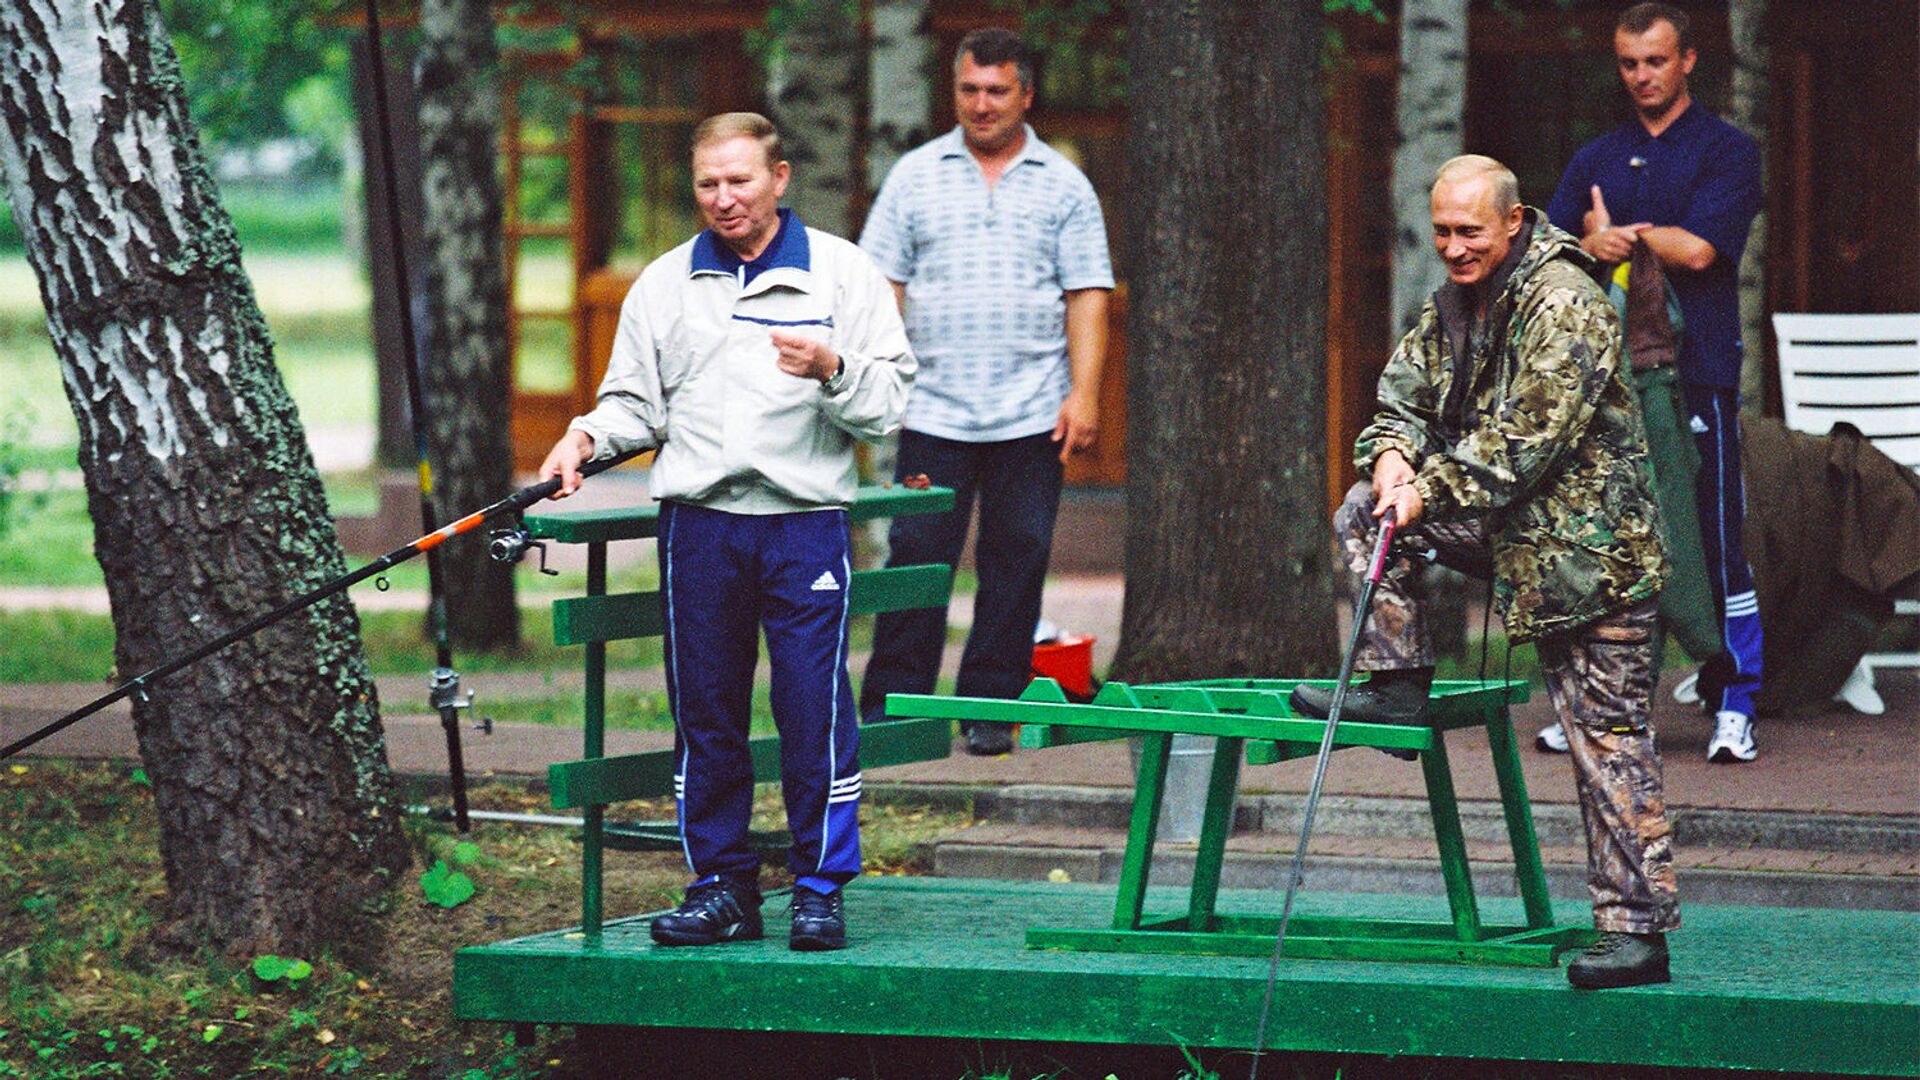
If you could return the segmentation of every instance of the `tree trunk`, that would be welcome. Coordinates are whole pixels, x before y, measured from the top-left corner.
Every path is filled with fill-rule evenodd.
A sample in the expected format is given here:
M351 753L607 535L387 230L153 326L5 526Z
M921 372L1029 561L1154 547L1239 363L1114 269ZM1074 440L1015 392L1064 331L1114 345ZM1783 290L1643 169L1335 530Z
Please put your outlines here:
M1391 339L1397 340L1415 325L1424 303L1445 280L1444 264L1435 257L1431 240L1430 189L1439 166L1462 152L1462 122L1467 70L1467 3L1463 0L1434 0L1405 4L1400 25L1400 63L1396 120L1398 135L1393 158L1392 181L1395 228L1392 261Z
M1127 591L1115 678L1141 680L1211 676L1287 676L1326 671L1333 656L1330 540L1324 497L1325 314L1327 267L1319 6L1301 3L1149 0L1131 8L1127 38L1132 89L1129 232L1135 238L1129 335Z
M444 522L505 496L513 484L508 411L512 387L506 328L507 302L501 261L503 205L497 166L499 119L496 48L487 0L424 0L420 9L421 50L418 62L425 261L428 323L422 373L438 518ZM482 535L442 547L449 633L455 644L473 648L498 648L519 642L519 622L512 567L489 559Z
M1462 151L1468 48L1466 0L1428 0L1404 5L1400 23L1397 137L1392 166L1392 194L1395 218L1389 339L1396 341L1414 326L1427 299L1446 281L1444 265L1433 250L1430 204L1431 185L1439 167ZM1456 572L1437 566L1425 570L1431 607L1430 626L1436 649L1443 655L1463 653L1466 649L1467 598L1475 586Z
M343 572L343 560L303 430L273 362L271 341L243 272L236 234L218 199L186 107L176 56L151 0L14 0L0 8L0 171L36 274L80 435L79 455L117 635L116 660L122 674L145 670ZM375 700L352 603L337 595L151 687L132 704L139 745L153 788L174 930L205 937L227 952L304 951L341 933L352 914L408 863Z
M767 94L772 120L779 130L786 156L794 172L784 201L810 226L845 237L851 227L851 199L860 178L857 168L857 118L862 102L864 64L859 22L847 0L791 0L794 20L769 64Z
M936 71L933 39L928 28L928 0L872 0L869 54L868 119L866 154L868 205L901 156L929 139L933 90ZM883 481L892 478L897 462L898 434L867 445L867 479ZM889 553L888 521L876 518L862 528L868 551L861 554L872 565L884 565Z
M1762 165L1762 189L1766 190L1769 101L1770 53L1765 32L1767 0L1732 0L1728 14L1733 64L1731 103L1731 121L1758 143ZM1768 216L1763 206L1752 227L1738 272L1739 301L1744 355L1740 385L1742 408L1757 414L1765 410L1766 330L1765 268L1768 245Z
M868 192L876 194L900 156L929 140L936 68L933 39L928 28L928 0L873 0L871 14L871 42L869 48L869 101L866 158Z

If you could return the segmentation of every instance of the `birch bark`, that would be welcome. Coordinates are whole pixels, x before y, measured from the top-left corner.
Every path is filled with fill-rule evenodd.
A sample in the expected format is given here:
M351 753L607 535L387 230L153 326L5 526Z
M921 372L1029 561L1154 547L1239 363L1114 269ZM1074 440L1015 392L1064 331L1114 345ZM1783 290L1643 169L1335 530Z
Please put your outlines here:
M1407 0L1400 23L1398 103L1396 113L1398 136L1393 158L1392 185L1395 225L1392 264L1391 339L1396 341L1414 325L1425 302L1444 281L1444 264L1433 255L1431 236L1430 187L1439 166L1462 152L1462 123L1466 82L1468 12L1466 0Z
M511 375L506 323L507 302L501 261L503 206L497 155L499 128L498 56L490 5L484 0L423 0L420 9L421 49L417 65L428 324L422 374L438 519L445 522L504 496L512 486L509 414ZM474 535L441 548L449 630L453 643L478 649L511 646L520 639L513 567L489 559L482 536Z
M190 119L172 46L151 0L13 0L0 7L0 175L36 274L80 437L79 456L114 621L119 672L143 671L345 571L328 508L302 428L273 361L272 345ZM352 603L337 595L149 688L132 706L139 747L153 787L174 936L204 939L232 954L302 950L340 936L353 912L409 862L375 700Z
M1731 0L1728 16L1733 66L1730 120L1758 144L1762 163L1762 188L1766 191L1770 71L1770 51L1765 33L1767 0ZM1741 374L1741 402L1743 410L1759 414L1765 409L1766 331L1766 301L1765 278L1770 220L1764 206L1753 223L1738 271L1738 291L1744 355Z
M769 65L767 88L770 118L779 130L786 157L792 164L792 178L784 200L808 225L843 237L851 229L851 198L861 178L857 164L858 113L863 103L862 35L854 6L844 0L792 0L794 21Z

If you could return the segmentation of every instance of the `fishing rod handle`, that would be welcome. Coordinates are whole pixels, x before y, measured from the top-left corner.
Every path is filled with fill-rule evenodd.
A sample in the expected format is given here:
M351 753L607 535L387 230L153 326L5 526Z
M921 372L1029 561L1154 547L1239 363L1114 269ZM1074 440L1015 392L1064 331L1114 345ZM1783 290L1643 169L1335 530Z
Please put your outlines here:
M1382 579L1396 528L1397 509L1383 519L1379 530L1366 579L1369 584L1378 584Z

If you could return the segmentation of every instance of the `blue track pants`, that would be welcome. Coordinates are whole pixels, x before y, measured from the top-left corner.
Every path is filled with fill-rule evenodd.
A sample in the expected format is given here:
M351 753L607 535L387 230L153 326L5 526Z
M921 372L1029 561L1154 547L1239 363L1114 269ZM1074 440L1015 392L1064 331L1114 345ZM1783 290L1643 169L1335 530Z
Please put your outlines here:
M1701 460L1696 480L1696 495L1708 576L1722 603L1723 653L1706 664L1699 685L1703 703L1717 710L1730 710L1752 717L1761 679L1762 630L1754 582L1742 541L1745 508L1736 389L1682 383L1691 425Z
M747 742L760 631L764 628L771 668L771 708L780 737L782 785L792 845L788 862L798 881L827 892L858 875L861 863L857 813L860 790L857 713L846 668L849 575L847 514L841 509L764 515L736 514L669 502L662 507L658 545L667 627L664 641L669 703L676 723L676 795L686 858L697 880L723 876L757 888L759 859L746 843L754 786Z

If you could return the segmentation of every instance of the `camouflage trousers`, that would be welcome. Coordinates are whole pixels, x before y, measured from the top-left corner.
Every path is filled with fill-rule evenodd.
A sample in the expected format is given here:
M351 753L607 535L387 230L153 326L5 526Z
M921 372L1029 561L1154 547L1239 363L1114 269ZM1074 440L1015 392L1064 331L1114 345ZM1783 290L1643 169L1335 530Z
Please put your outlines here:
M1568 741L1588 847L1588 886L1598 930L1640 933L1669 931L1680 923L1661 768L1649 715L1655 681L1654 648L1657 604L1652 599L1579 628L1543 637L1536 644L1548 693ZM1434 653L1423 622L1424 593L1419 565L1411 557L1392 560L1373 596L1372 611L1356 657L1355 670L1369 671L1432 667ZM1432 550L1441 564L1482 580L1492 574L1490 538L1483 519L1447 522L1419 522L1395 540L1399 550ZM1353 487L1335 516L1336 539L1343 557L1349 606L1356 604L1377 530L1370 485L1362 483Z

